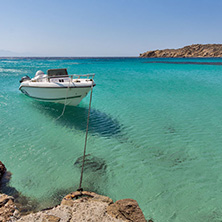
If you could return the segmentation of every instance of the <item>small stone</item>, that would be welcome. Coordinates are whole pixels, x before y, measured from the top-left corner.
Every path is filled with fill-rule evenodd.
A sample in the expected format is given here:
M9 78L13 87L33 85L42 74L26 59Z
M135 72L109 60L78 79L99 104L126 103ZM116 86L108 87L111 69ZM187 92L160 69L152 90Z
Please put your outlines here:
M20 212L16 209L13 214L13 215L15 218L19 218L20 216Z
M43 218L42 222L58 222L62 219L58 217L53 215L45 215Z

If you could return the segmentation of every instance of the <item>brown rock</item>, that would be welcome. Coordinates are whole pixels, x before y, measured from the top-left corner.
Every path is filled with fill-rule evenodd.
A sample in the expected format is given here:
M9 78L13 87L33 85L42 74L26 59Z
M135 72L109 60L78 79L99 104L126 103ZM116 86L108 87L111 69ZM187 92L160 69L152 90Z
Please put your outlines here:
M132 199L124 199L122 200L116 201L115 203L108 206L107 209L107 213L114 217L114 218L121 219L125 221L142 222L146 222L146 220L137 202L138 201L136 201Z
M74 206L73 205L73 199L78 199L76 198L84 197L84 199L86 199L90 201L94 201L103 202L109 204L113 203L113 200L110 198L105 196L99 195L93 192L85 191L79 192L81 191L77 191L72 193L71 193L65 196L62 201L61 204L62 205Z
M186 58L193 57L222 57L222 44L194 44L192 45L186 46L182 48L176 49L170 49L158 50L148 51L139 55L141 56L139 57L159 58L158 57L166 58L170 58L181 57L181 58L188 57Z
M110 198L96 194L96 193L85 191L81 192L77 191L67 195L63 200L61 204L51 209L38 212L23 216L17 221L20 222L56 222L60 221L67 222L72 222L95 221L118 222L130 221L141 222L146 222L142 212L139 207L136 201L129 199L117 201L114 205Z
M62 219L53 215L45 215L43 218L42 222L58 222Z
M124 222L121 220L119 220L107 214L106 211L108 204L105 202L93 201L89 201L90 197L83 197L76 200L69 200L73 202L72 206L68 205L59 205L51 209L29 214L30 215L23 216L17 221L20 222L50 222L48 221L54 222L58 221L69 222L75 222L92 221L96 221L100 222L104 221L109 222Z
M61 204L53 208L41 211L36 213L32 213L24 216L21 216L17 210L14 205L13 198L3 194L0 195L0 221L3 222L9 221L28 222L61 222L59 221L68 222L96 221L117 222L131 221L136 222L146 222L145 218L138 204L135 200L129 199L120 200L113 204L113 201L108 197L99 195L95 193L86 191L81 192L77 191L67 195L63 200Z
M9 221L13 219L17 219L21 216L20 215L14 203L14 198L5 194L0 194L0 221L3 222Z
M6 171L6 168L4 164L0 161L0 181L3 175Z

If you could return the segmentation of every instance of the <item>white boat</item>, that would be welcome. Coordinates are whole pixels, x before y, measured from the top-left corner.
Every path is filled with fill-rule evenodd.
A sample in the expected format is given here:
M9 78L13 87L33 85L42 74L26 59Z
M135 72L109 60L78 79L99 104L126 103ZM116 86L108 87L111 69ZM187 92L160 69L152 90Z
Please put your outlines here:
M58 103L69 105L77 106L81 101L88 93L92 89L90 88L96 85L93 79L96 74L76 75L68 75L67 69L49 69L46 74L40 70L36 72L35 77L31 79L30 77L26 76L22 77L20 81L20 85L19 90L24 94L28 96L37 100L42 101Z

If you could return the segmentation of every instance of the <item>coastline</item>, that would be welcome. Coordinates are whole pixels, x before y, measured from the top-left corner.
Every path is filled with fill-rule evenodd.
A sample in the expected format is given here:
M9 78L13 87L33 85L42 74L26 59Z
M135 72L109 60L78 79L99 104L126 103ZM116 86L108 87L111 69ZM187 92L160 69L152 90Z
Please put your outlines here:
M145 52L140 54L140 57L145 58L221 58L222 56L222 44L193 44L183 47L184 48L172 49L154 50Z

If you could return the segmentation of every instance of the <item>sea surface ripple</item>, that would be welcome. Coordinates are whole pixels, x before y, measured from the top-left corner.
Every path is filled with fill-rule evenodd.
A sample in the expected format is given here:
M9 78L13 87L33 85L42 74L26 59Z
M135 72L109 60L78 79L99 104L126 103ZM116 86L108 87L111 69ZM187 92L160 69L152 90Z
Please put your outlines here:
M67 107L63 116L57 120L63 109L62 105L37 102L23 95L19 90L19 81L24 74L33 77L37 70L47 71L52 68L67 68L70 74L76 74L95 73L96 88L94 88L87 149L90 159L83 178L83 189L93 191L112 197L114 201L123 198L132 198L137 200L147 219L151 218L155 221L173 221L177 222L186 221L222 221L221 195L222 189L222 148L222 86L222 59L155 59L133 58L0 58L0 159L12 173L9 186L14 188L21 194L33 200L40 210L59 203L64 195L78 188L80 175L79 161L83 152L89 100L89 96L83 100L78 107Z

